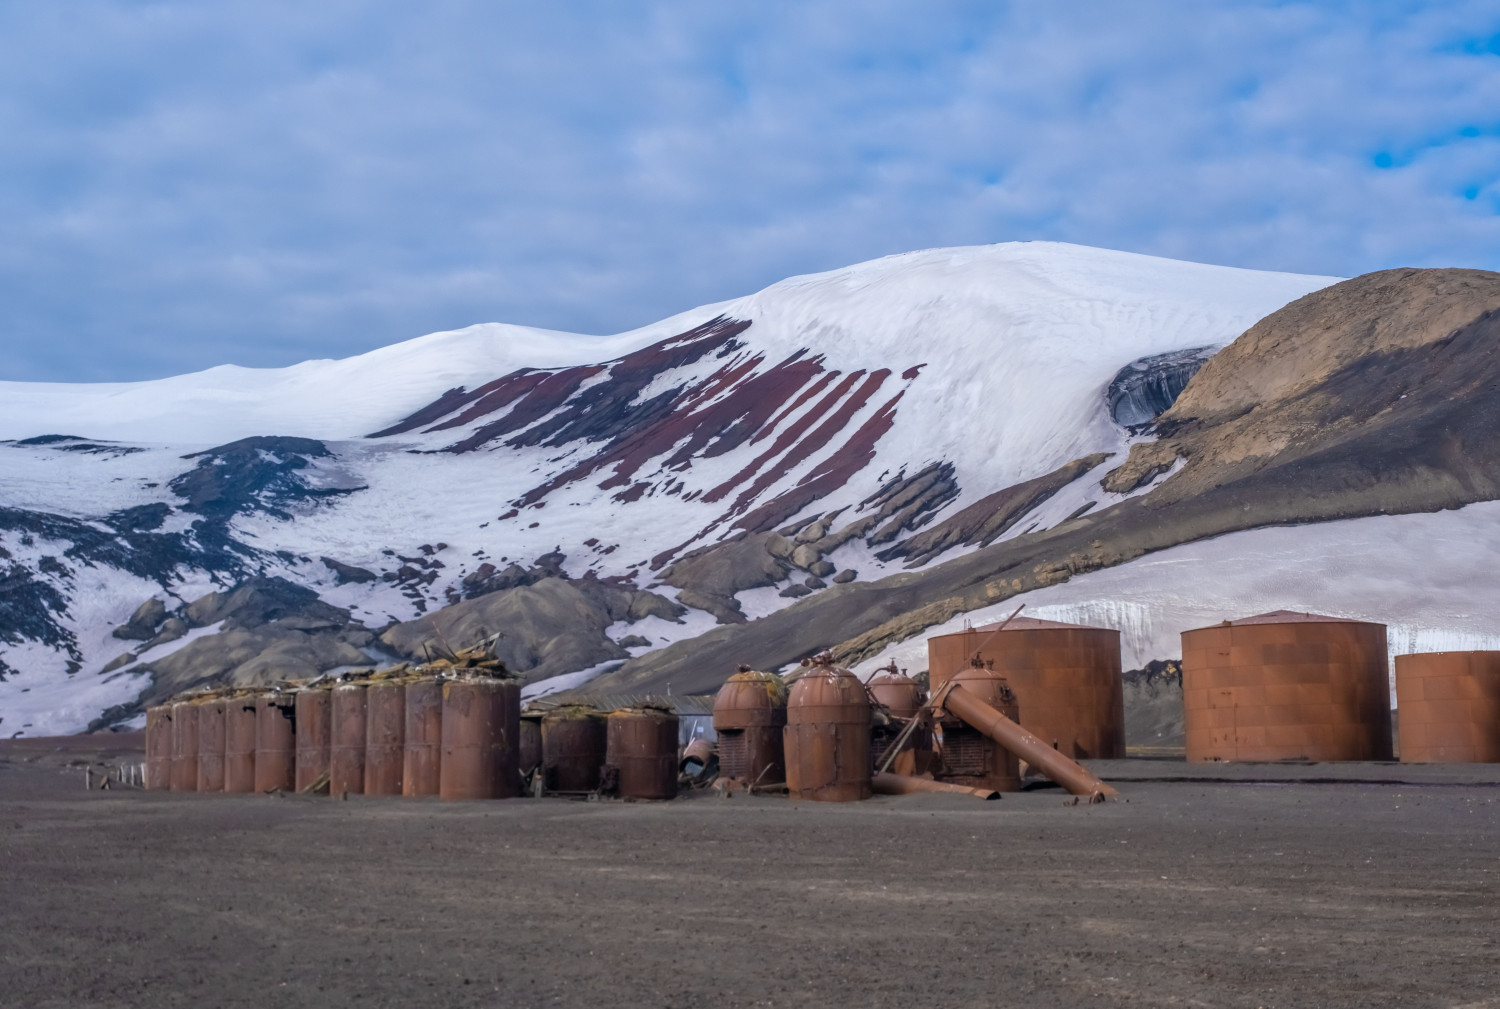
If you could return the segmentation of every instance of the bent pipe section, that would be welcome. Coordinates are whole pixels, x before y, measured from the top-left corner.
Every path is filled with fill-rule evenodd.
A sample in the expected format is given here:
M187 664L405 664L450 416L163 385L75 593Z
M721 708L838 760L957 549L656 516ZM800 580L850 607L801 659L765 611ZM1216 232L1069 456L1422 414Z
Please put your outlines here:
M1036 736L966 690L961 685L955 684L943 696L942 705L948 712L989 737L1038 770L1045 776L1074 795L1103 798L1118 795L1117 791L1076 762L1049 746Z
M941 793L966 795L986 800L995 800L1000 798L1000 793L992 789L973 787L887 772L881 772L874 775L872 783L875 793L898 795L925 793Z

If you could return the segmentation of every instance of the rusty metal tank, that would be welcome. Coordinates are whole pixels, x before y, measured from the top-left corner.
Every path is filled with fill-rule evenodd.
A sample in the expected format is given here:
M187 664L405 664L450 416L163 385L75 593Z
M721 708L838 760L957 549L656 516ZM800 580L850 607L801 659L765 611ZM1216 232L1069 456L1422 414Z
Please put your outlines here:
M146 757L145 788L149 790L169 790L171 785L172 725L169 706L159 705L147 709L146 728Z
M928 639L930 689L935 698L942 682L967 668L975 655L1005 678L1019 704L1022 726L1072 759L1124 758L1124 712L1119 631L1036 619L1016 617L1003 626L991 624Z
M940 779L962 785L992 789L999 792L1020 791L1022 785L1018 758L992 738L962 720L950 715L940 720L942 747ZM1021 723L1018 702L1005 677L983 665L972 665L946 680L960 687L1014 722Z
M653 707L633 707L611 712L606 721L606 776L613 778L614 793L622 798L662 800L673 799L677 796L679 719L675 712Z
M814 665L790 687L784 738L788 792L792 799L827 801L855 801L869 798L872 793L872 768L870 754L872 708L863 683L851 672L824 662Z
M440 760L442 740L442 685L438 679L427 677L405 683L405 716L402 794L408 797L436 796L440 789Z
M439 795L444 800L515 798L521 789L518 769L520 686L515 680L483 677L463 677L443 682L442 745Z
M606 760L606 719L604 714L593 708L579 705L567 705L548 712L541 721L542 763L544 788L549 793L587 793L599 789L601 772Z
M529 712L522 715L519 722L518 770L523 775L527 775L540 768L543 760L541 726L542 714Z
M295 693L277 690L260 696L257 700L256 726L255 791L264 793L279 789L283 791L294 791L296 750Z
M366 737L367 727L367 682L357 681L338 684L332 689L330 751L330 795L335 797L345 794L362 794L365 786Z
M927 700L926 692L916 680L900 671L893 663L869 680L867 684L871 698L889 713L889 719L883 719L878 711L872 729L871 755L873 766L878 770L889 747L899 739L910 720L918 715ZM927 756L932 750L932 734L930 729L919 727L909 734L890 770L900 774L910 774L927 769L931 762Z
M329 774L331 739L331 683L325 682L303 687L295 692L296 755L295 766L295 788L298 793L308 790Z
M1468 651L1402 655L1395 657L1395 671L1400 759L1404 762L1500 763L1500 651Z
M258 696L240 693L227 698L225 708L226 738L224 791L230 793L249 793L255 790Z
M717 694L713 708L713 724L716 735L720 777L742 781L753 786L778 784L786 781L784 735L787 718L787 686L777 674L742 668L727 679Z
M171 776L171 791L196 791L199 747L197 709L191 701L180 701L172 704L170 714L172 727Z
M1279 611L1182 632L1186 753L1188 761L1389 760L1392 756L1386 625L1311 614Z
M405 683L402 679L372 681L366 691L367 718L364 793L368 795L401 795L403 791L403 775L405 751Z
M197 782L197 790L201 792L220 792L224 790L224 776L226 753L226 700L216 697L197 701L198 736L199 748Z

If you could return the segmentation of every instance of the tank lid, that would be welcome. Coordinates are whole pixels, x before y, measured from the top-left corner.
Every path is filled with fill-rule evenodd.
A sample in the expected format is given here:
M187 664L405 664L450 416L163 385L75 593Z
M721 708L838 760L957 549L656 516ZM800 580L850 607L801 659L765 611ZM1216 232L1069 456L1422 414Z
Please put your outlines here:
M1354 619L1285 610L1277 610L1253 616L1231 620L1226 620L1215 626L1242 626L1264 624L1297 623L1370 623Z
M1088 625L1047 620L1038 618L1018 616L1005 623L1003 628L1003 632L1045 629L1076 629L1111 630L1108 628L1099 628ZM965 632L958 633L993 632L1001 628L1003 622L997 621L991 623L974 627Z

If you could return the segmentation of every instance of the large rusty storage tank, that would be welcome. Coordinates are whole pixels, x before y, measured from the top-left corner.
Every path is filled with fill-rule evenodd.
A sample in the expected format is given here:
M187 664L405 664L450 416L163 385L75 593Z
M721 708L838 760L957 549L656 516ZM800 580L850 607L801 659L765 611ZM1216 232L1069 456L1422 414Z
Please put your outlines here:
M742 668L729 677L717 694L713 708L713 726L716 734L720 777L742 781L753 786L780 784L786 781L784 734L787 718L787 686L777 674Z
M926 692L916 680L900 671L892 664L868 681L869 694L875 703L883 707L891 717L883 725L878 713L872 733L871 754L873 767L880 767L888 749L905 731L910 720L916 717L926 703ZM918 728L908 735L906 742L888 769L897 773L909 774L926 769L932 747L931 731L925 728ZM922 767L918 768L918 755L922 755Z
M784 738L788 792L792 799L827 801L851 801L867 799L872 795L871 736L871 706L863 683L851 672L824 662L812 666L790 689Z
M1019 791L1022 787L1018 757L993 739L960 719L948 715L940 723L942 738L941 779L953 783L1002 791ZM982 665L972 665L949 679L955 685L949 689L962 689L1013 721L1021 723L1017 699L1003 675Z
M1397 698L1400 759L1404 762L1434 762L1477 763L1500 762L1500 651L1471 651L1400 655L1395 658L1395 682Z
M199 752L198 761L197 790L204 792L219 792L224 790L224 776L226 753L226 700L214 696L197 702Z
M159 705L147 709L146 732L146 760L145 787L149 790L168 790L171 785L172 723L168 706Z
M331 751L331 684L326 681L301 688L295 694L296 751L295 770L295 788L299 793L310 789L329 774Z
M197 709L192 702L180 701L172 704L170 712L172 728L171 775L171 791L196 791L199 749Z
M618 710L609 714L606 727L606 766L614 779L615 793L622 798L667 800L677 795L679 719L675 712L653 707L635 707Z
M566 793L587 793L599 789L601 771L606 759L606 720L604 714L593 708L579 705L567 705L546 713L541 722L542 762L544 786L547 792ZM672 753L675 758L675 739Z
M1386 626L1313 614L1279 611L1182 632L1186 753L1188 761L1389 760L1392 756Z
M366 739L367 725L367 683L358 681L337 684L332 691L331 713L330 774L330 795L363 794L365 782Z
M255 790L263 793L275 790L295 791L296 730L295 725L295 694L277 690L260 696L257 705L256 728Z
M440 789L440 759L442 739L442 683L435 678L427 677L407 682L405 686L405 716L402 794L409 797L436 796Z
M373 681L366 690L367 719L364 793L368 795L401 795L405 745L405 680L390 679Z
M1119 631L1020 617L1003 624L992 624L928 638L930 691L935 699L942 683L967 668L976 656L1003 676L1016 696L1024 728L1072 759L1124 758L1124 714Z
M483 677L463 677L443 682L442 749L440 761L440 798L449 800L512 798L519 794L520 781L517 769L519 734L520 686L515 680Z
M257 734L258 696L238 692L226 700L225 719L226 723L225 774L224 791L231 793L247 793L255 791L256 781L255 777Z

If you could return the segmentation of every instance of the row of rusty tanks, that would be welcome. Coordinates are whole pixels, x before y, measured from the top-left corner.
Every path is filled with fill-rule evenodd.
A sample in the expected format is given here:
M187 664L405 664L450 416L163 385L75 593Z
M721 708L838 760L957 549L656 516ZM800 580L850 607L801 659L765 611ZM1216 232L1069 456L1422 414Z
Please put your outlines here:
M624 799L667 800L678 795L678 752L679 716L669 707L645 699L608 712L588 704L573 703L527 711L521 719L520 769L522 777L531 779L534 795L581 796L610 796Z

